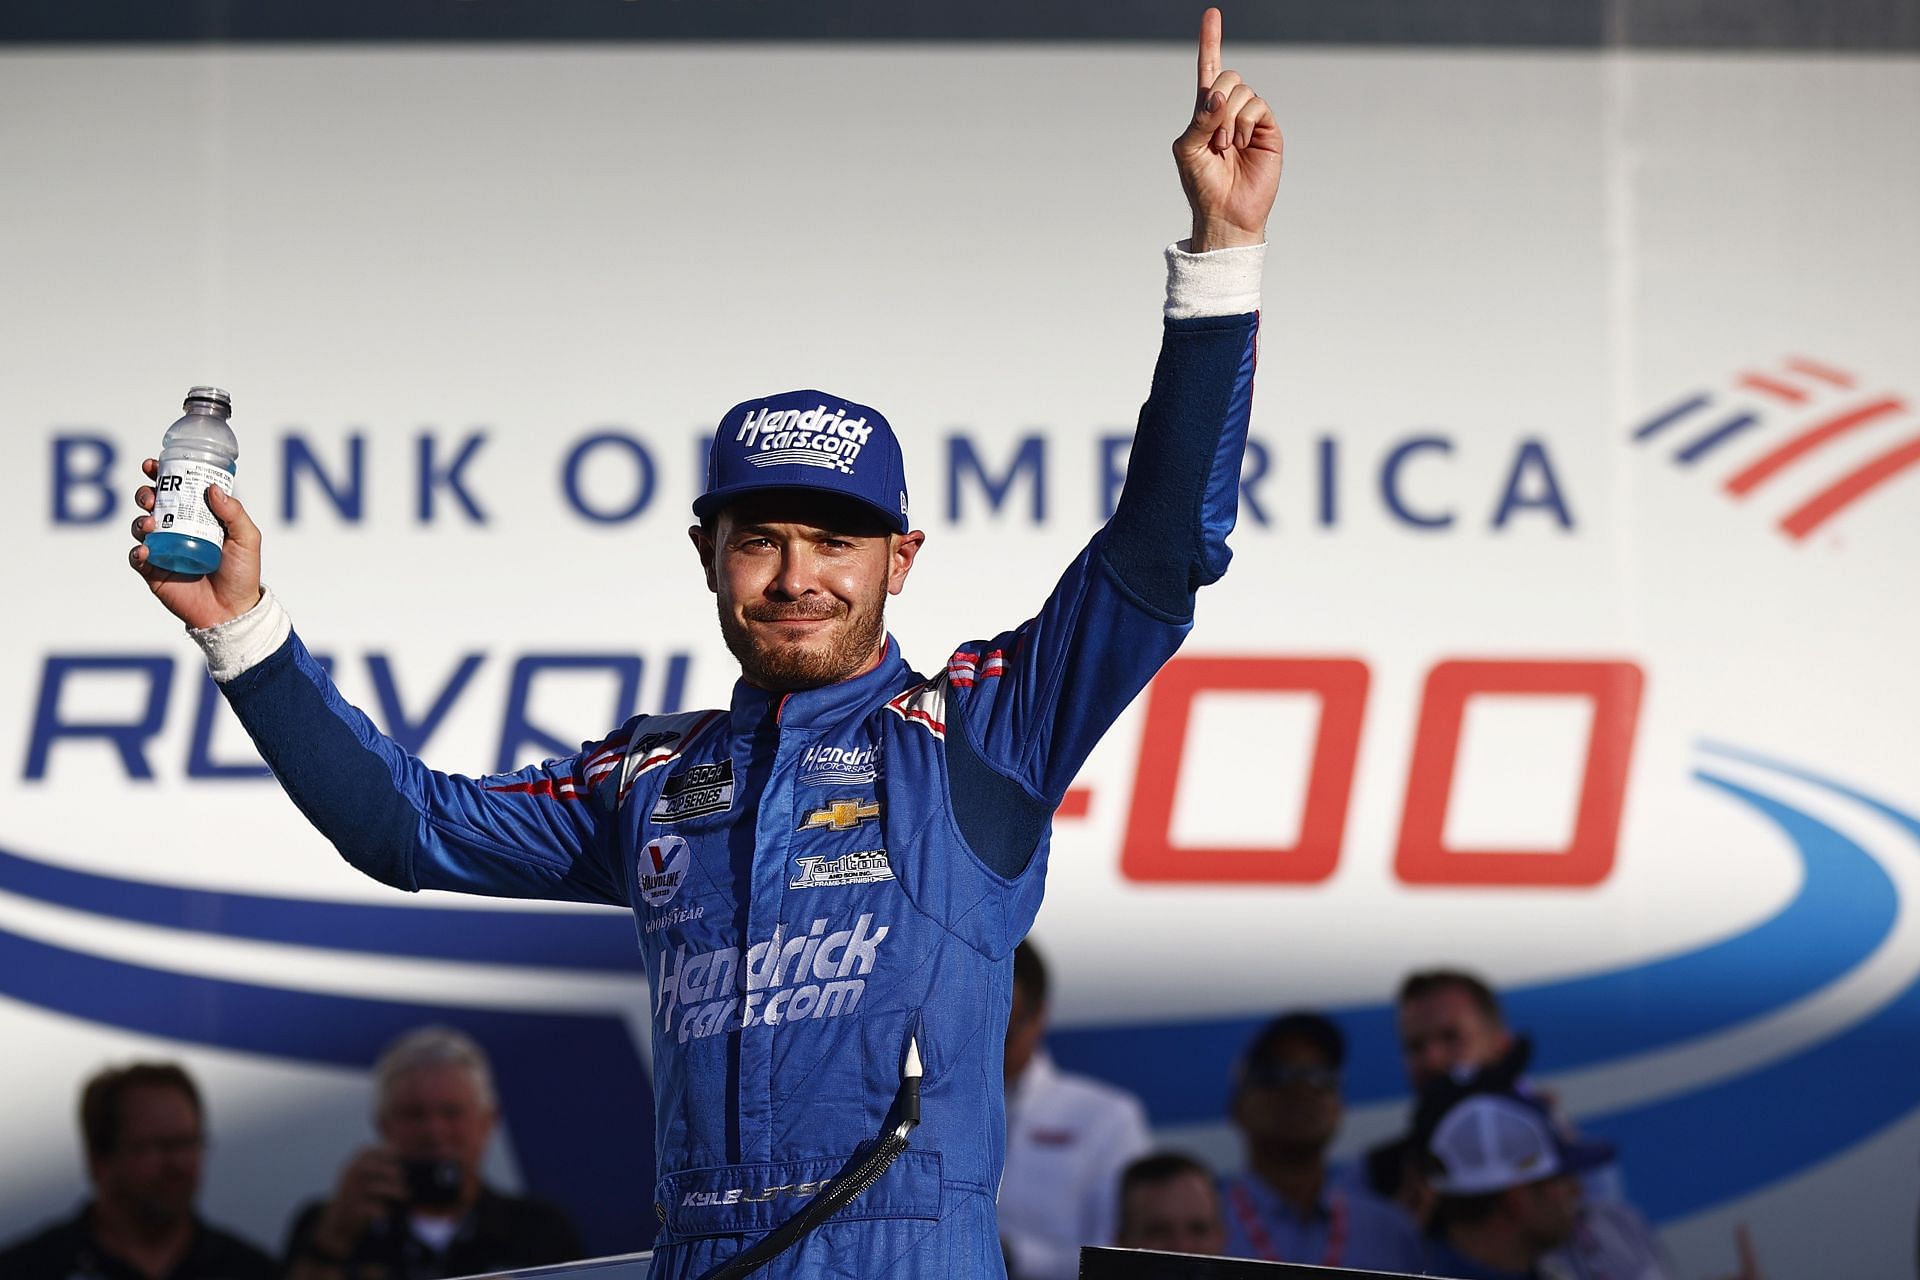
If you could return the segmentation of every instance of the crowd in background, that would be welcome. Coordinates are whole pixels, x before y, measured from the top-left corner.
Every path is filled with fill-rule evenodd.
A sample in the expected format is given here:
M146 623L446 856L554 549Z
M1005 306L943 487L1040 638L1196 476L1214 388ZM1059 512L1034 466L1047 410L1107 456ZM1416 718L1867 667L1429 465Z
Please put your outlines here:
M1483 1280L1663 1280L1676 1274L1655 1235L1630 1201L1611 1147L1581 1137L1525 1074L1530 1046L1508 1028L1495 992L1468 972L1436 969L1407 977L1397 996L1397 1027L1412 1101L1405 1132L1346 1163L1329 1159L1341 1125L1346 1039L1332 1019L1302 1010L1266 1023L1231 1066L1230 1120L1243 1145L1243 1167L1225 1177L1186 1153L1155 1151L1142 1104L1118 1088L1058 1069L1044 1048L1050 981L1038 951L1028 942L1015 954L1013 1003L1006 1036L1007 1154L999 1221L1012 1280L1072 1280L1082 1245L1105 1245ZM84 1086L80 1132L93 1197L74 1216L0 1250L0 1277L13 1280L424 1280L575 1260L582 1247L562 1208L488 1187L479 1172L500 1114L488 1060L471 1038L436 1026L402 1036L374 1067L374 1142L348 1157L330 1192L296 1211L277 1256L200 1218L195 1207L206 1146L205 1106L193 1079L176 1064L148 1063L104 1070ZM1760 1276L1742 1232L1740 1280Z
M1016 991L1007 1042L1008 1146L1001 1209L1003 1242L1013 1280L1071 1280L1081 1244L1125 1247L1476 1280L1667 1280L1678 1275L1653 1230L1632 1204L1612 1147L1582 1137L1526 1074L1531 1045L1509 1027L1495 991L1464 970L1435 969L1407 976L1397 992L1396 1021L1410 1098L1405 1130L1348 1162L1330 1158L1343 1118L1341 1087L1348 1042L1334 1021L1310 1010L1285 1013L1260 1028L1231 1066L1230 1121L1241 1143L1242 1167L1224 1176L1187 1152L1152 1150L1138 1102L1110 1085L1059 1071L1043 1051L1047 973L1028 942L1015 960ZM1759 1280L1760 1270L1742 1230L1738 1280Z
M330 1193L296 1210L279 1256L200 1218L196 1203L207 1146L206 1109L193 1079L176 1064L144 1063L104 1070L84 1086L80 1110L83 1150L93 1196L74 1216L0 1250L0 1278L16 1280L423 1280L577 1260L583 1253L574 1227L560 1207L492 1189L480 1170L500 1115L490 1065L477 1043L449 1027L428 1027L405 1035L388 1048L374 1068L374 1142L350 1155Z

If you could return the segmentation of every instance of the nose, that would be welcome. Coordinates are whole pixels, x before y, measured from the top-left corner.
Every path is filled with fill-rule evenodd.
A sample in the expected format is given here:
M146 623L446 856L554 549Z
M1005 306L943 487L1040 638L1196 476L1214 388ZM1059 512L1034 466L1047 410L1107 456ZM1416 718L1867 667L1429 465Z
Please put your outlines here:
M801 599L818 589L817 572L810 549L801 542L795 541L787 544L782 550L778 569L769 585L769 590L779 598L787 600Z

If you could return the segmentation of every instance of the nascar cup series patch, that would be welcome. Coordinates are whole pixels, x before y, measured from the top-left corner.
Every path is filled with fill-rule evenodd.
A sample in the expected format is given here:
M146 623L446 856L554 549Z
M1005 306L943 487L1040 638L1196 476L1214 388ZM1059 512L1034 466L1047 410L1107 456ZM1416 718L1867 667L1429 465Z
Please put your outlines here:
M695 765L669 777L650 816L655 824L670 824L709 814L730 810L734 802L735 781L732 760L728 758L714 763Z

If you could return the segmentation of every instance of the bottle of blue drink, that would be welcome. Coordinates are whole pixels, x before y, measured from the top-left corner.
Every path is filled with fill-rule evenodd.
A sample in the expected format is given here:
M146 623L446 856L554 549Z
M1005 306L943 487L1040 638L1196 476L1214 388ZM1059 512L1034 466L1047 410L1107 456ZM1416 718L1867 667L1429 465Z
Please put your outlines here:
M154 528L144 539L150 563L170 572L186 575L204 575L218 569L225 532L206 504L205 493L209 485L217 485L224 493L231 494L238 453L237 440L228 424L232 402L227 391L206 385L191 388L182 407L187 411L165 432L155 485Z

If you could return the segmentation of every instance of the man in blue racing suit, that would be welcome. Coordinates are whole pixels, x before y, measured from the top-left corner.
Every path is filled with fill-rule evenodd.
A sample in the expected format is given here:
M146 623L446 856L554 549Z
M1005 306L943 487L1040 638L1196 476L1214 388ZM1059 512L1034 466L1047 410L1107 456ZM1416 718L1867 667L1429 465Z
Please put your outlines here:
M700 1277L797 1216L899 1123L906 1077L917 1076L920 1127L876 1181L766 1266L766 1276L1001 1276L995 1217L1004 1133L1001 1051L1010 1002L1011 954L1040 905L1051 815L1098 738L1175 650L1191 625L1195 590L1225 571L1249 413L1264 232L1281 168L1281 138L1267 105L1219 62L1220 16L1210 9L1201 27L1198 106L1173 150L1194 217L1191 241L1171 249L1164 341L1116 510L1029 622L959 646L930 679L912 669L882 626L884 600L902 589L925 535L911 529L897 441L875 409L811 390L745 402L721 419L692 535L741 677L726 709L637 717L569 757L478 781L429 771L342 699L259 578L260 535L239 502L211 488L206 498L228 531L218 572L186 580L154 569L136 545L131 564L206 650L214 677L297 806L358 869L395 887L616 904L632 909L650 983L657 1125L657 1277Z

